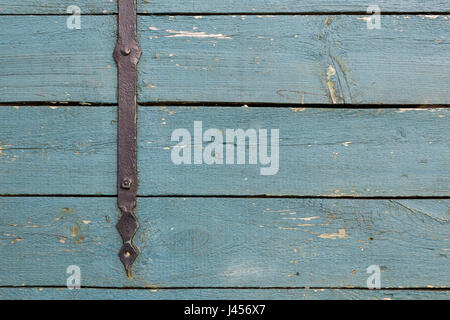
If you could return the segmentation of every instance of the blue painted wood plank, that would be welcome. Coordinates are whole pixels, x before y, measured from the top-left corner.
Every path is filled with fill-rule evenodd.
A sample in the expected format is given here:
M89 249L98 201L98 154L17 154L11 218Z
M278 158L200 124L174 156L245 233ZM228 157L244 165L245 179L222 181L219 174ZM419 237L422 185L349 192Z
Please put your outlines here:
M82 102L86 101L93 102L111 103L116 101L116 68L112 54L116 40L116 17L110 16L95 16L83 17L81 30L71 30L67 28L65 16L0 16L0 24L5 27L0 30L0 102L19 101L55 101L66 102L75 101Z
M450 104L450 95L447 86L450 81L450 62L447 46L449 42L450 25L448 15L424 16L415 15L401 16L382 16L380 29L368 30L365 16L327 16L323 15L309 16L245 16L139 16L140 42L144 52L139 65L139 102L164 101L199 101L296 103L351 104Z
M450 150L448 109L346 109L234 108L204 108L162 107L158 108L140 108L139 121L139 166L141 186L139 193L143 195L225 195L266 195L339 196L448 196L450 192ZM248 158L249 151L247 144L245 165L231 164L194 164L194 151L191 145L191 164L174 164L171 154L180 152L175 148L179 140L171 141L172 132L180 128L186 128L191 133L191 144L194 144L194 121L202 121L203 132L211 128L220 129L226 142L226 129L279 129L279 169L276 175L261 175L261 168L270 166L261 164L260 157L256 165L250 165ZM221 150L217 150L217 157L226 163L226 146ZM210 145L211 139L205 139L203 149ZM258 151L263 146L259 140ZM276 167L274 160L272 167Z
M73 0L69 1L61 0L24 0L16 1L0 0L0 15L15 14L66 14L68 6L78 6L81 10L81 14L98 14L117 13L117 1L101 0Z
M68 265L77 265L81 268L82 286L109 287L136 287L153 289L172 287L282 287L365 288L367 283L367 268L374 264L381 268L381 288L450 288L449 259L450 239L449 200L356 200L334 199L260 199L206 198L139 198L137 213L141 225L134 240L141 253L134 266L132 279L126 277L117 255L121 245L121 239L115 227L119 214L115 198L15 197L0 197L0 286L66 286Z
M359 0L349 0L345 1L339 0L306 0L301 2L293 0L248 0L244 1L232 0L211 0L207 1L203 0L189 1L189 2L170 0L155 0L151 1L143 0L138 0L139 12L144 13L168 13L189 12L193 13L202 12L238 12L342 12L353 12L360 11L365 12L369 4L365 1ZM67 1L59 0L47 1L49 0L24 0L12 2L7 0L0 0L0 14L64 14L68 5ZM441 0L427 0L426 2L417 0L412 0L397 2L390 0L378 0L377 3L384 12L450 12L450 7L447 1ZM117 12L116 3L105 0L71 0L70 5L78 5L82 10L82 14L89 14L112 13Z
M363 16L213 16L195 17L143 16L139 17L140 39L144 53L139 64L139 102L170 101L199 101L299 103L350 104L449 104L450 98L447 85L450 81L449 53L447 49L449 28L448 16L387 16L382 18L382 30L368 30ZM116 69L112 54L116 39L116 18L112 16L84 16L81 30L69 30L66 26L66 16L0 16L0 23L9 27L0 31L0 62L3 67L0 71L0 102L33 101L65 101L107 103L116 103Z
M18 107L0 107L0 193L18 194L116 194L117 132L115 107Z
M80 290L73 290L53 288L0 288L0 299L5 300L94 300L102 299L121 300L362 300L450 300L450 291L403 290L381 290L329 289L264 289L260 290L252 289L180 289L166 290L114 289L101 289L83 288Z
M139 111L138 154L140 180L139 195L274 195L321 196L337 197L344 196L438 196L445 197L449 195L449 126L448 109L374 109L232 108L140 107ZM93 194L115 195L116 163L116 107L0 107L0 194ZM202 121L204 130L215 128L222 129L280 129L279 168L277 175L261 176L260 169L268 165L239 165L235 164L227 165L176 165L170 160L177 141L171 142L172 131L184 127L193 134L194 121Z
M232 13L251 12L334 12L366 12L369 5L373 4L366 1L358 0L304 0L302 1L290 0L199 0L186 2L173 0L154 0L150 1L142 0L140 3L140 11L145 12L190 12L194 13L203 12L228 12ZM446 1L440 0L429 0L425 2L416 0L397 1L387 0L379 0L375 3L385 12L422 12L426 11L439 12L449 12L450 6Z

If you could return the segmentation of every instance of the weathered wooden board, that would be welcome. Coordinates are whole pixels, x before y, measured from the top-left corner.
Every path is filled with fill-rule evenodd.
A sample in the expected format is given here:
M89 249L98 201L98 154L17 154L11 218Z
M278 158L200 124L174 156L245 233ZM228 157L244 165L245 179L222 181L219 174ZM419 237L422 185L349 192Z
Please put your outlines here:
M380 29L368 30L364 16L235 16L175 16L145 16L139 18L140 40L144 52L139 65L140 87L139 102L162 101L215 101L238 102L308 103L398 104L449 104L450 62L448 49L450 29L450 16L383 16Z
M194 1L158 0L138 0L140 13L175 13L222 12L226 13L231 12L349 12L365 12L369 4L367 1L357 0L307 0L303 1L287 0L248 0L244 1L232 0L198 0ZM80 7L83 14L117 13L116 2L107 0L73 0L69 2L61 0L54 0L50 2L46 0L26 0L16 1L0 0L0 14L64 14L68 5L76 5ZM428 1L410 0L397 2L390 0L379 0L376 2L384 12L450 12L450 6L448 2L443 0L426 0Z
M339 109L241 108L163 108L157 109L140 109L139 146L140 195L164 194L231 195L259 195L346 196L448 196L450 192L450 150L448 109L411 110L407 109ZM187 128L193 137L194 121L202 121L203 129L216 128L226 134L226 129L279 129L279 172L275 175L261 175L260 169L269 165L247 165L230 164L176 165L171 161L172 149L179 141L171 142L171 133L178 128ZM226 158L225 146L223 154L217 153L218 158ZM210 144L205 141L204 148ZM259 140L258 149L262 146Z
M67 13L67 8L73 5L78 6L81 10L81 14L117 13L117 1L103 0L51 0L53 1L45 0L24 0L16 1L0 0L0 14L60 14L62 15Z
M307 12L356 12L354 11L366 12L368 6L373 3L361 0L290 0L199 0L187 2L172 0L168 1L160 0L141 0L140 7L141 12L212 12ZM428 0L425 2L417 0L395 1L389 0L375 1L382 11L401 12L421 12L425 11L440 12L450 12L450 4L444 0Z
M67 266L77 265L81 268L82 286L109 287L253 287L292 287L365 288L368 275L365 270L371 265L381 266L381 288L403 287L408 288L450 288L449 260L450 240L449 200L355 200L331 199L139 198L137 214L141 225L135 238L141 254L135 264L133 280L124 276L123 268L117 256L122 241L115 227L118 216L115 198L0 197L0 285L5 286L66 286Z
M201 17L181 16L143 16L139 17L140 39L144 53L139 64L139 102L167 101L308 103L399 104L449 104L450 61L448 48L450 25L449 16L383 16L381 30L368 30L363 16L267 16L205 16ZM116 39L116 21L114 16L83 16L81 30L69 30L66 26L67 16L0 16L0 23L9 27L0 30L0 102L33 101L65 101L107 103L116 103L116 69L112 54Z
M117 73L112 54L116 40L116 16L93 16L83 17L81 30L69 30L66 25L66 16L0 16L0 23L3 27L0 30L0 102L14 101L85 101L107 103L116 101Z
M396 196L449 196L450 167L449 126L448 109L340 109L242 108L140 107L139 112L139 138L138 166L140 174L140 195L266 195L387 197ZM116 107L0 107L0 194L41 194L116 195ZM177 141L171 142L172 131L184 127L193 134L194 121L202 121L203 129L216 128L221 130L259 128L280 129L279 170L275 176L260 176L260 169L268 165L205 165L175 165L170 158Z
M414 300L450 300L450 291L403 290L378 290L334 289L321 289L317 290L311 289L264 289L260 290L238 289L176 289L166 290L150 289L146 290L138 289L99 289L83 288L80 290L70 290L63 288L0 288L0 299L17 300L59 300L75 300L79 299L86 300L90 299L135 300L344 300Z
M0 194L116 194L117 154L117 142L116 107L16 107L0 107Z

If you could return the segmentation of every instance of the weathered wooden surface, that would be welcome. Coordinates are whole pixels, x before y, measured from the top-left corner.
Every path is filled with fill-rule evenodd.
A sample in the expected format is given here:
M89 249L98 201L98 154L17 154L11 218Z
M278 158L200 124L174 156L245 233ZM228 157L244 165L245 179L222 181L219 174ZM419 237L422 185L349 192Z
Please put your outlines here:
M174 13L223 12L227 13L240 12L351 12L365 12L370 2L359 0L308 0L304 1L288 0L218 0L202 0L188 1L166 0L138 0L140 13ZM0 0L0 14L64 14L68 5L76 5L80 7L83 14L117 13L116 2L107 0L73 0L69 2L61 0L24 0L18 1ZM425 1L413 0L401 1L379 0L375 2L385 12L450 12L450 4L444 0L429 0Z
M447 85L450 81L450 63L448 47L450 28L449 16L383 16L380 30L368 30L366 22L362 16L266 16L140 17L139 21L141 45L144 53L140 62L140 102L159 101L209 101L299 103L341 103L366 104L370 103L445 104L450 103L450 92Z
M160 0L152 1L142 0L140 3L140 11L143 12L239 12L353 12L357 11L366 12L369 2L361 0L304 0L300 1L292 0L224 0L198 0L187 2L173 0L169 1ZM444 0L433 0L424 2L417 0L396 1L388 0L375 1L383 11L404 12L402 11L413 12L421 11L446 12L450 11L450 4Z
M363 16L270 16L175 16L143 16L139 18L140 39L143 55L139 64L139 102L172 101L200 101L297 103L410 104L449 104L450 96L447 85L450 81L450 65L447 48L450 25L448 16L383 16L381 30L368 30ZM116 103L116 69L111 55L115 42L115 16L83 16L81 30L69 30L66 26L67 16L0 16L0 24L9 26L0 30L0 102L31 101L66 101Z
M116 122L117 114L116 107L0 107L0 194L116 194L117 152L117 127Z
M101 0L73 0L69 1L65 0L22 0L18 1L0 0L0 14L60 14L62 15L67 14L67 7L74 5L80 7L82 15L83 14L117 13L117 1Z
M139 147L140 195L169 194L251 195L356 196L448 196L450 192L450 150L448 109L425 110L391 109L338 109L238 108L163 108L157 110L140 108ZM171 142L171 135L174 129L187 128L193 136L194 121L202 121L204 130L215 128L221 130L241 128L245 130L251 128L280 129L279 170L276 175L268 176L260 175L260 169L265 165L175 165L170 159L173 147L178 142Z
M140 181L139 195L249 195L346 196L449 196L450 152L448 134L449 123L448 109L339 109L243 108L139 107L138 153ZM0 194L44 194L115 195L116 163L116 107L0 107ZM175 129L186 128L193 134L194 121L202 121L204 131L210 128L225 129L252 128L280 129L279 173L272 176L261 176L260 169L265 165L175 165L171 160L172 149L178 142L171 142L171 134Z
M78 265L81 269L82 285L101 287L282 287L324 287L335 288L348 287L365 288L368 275L365 270L371 265L381 266L381 288L413 288L450 288L449 259L450 241L449 200L354 200L332 199L234 199L212 198L139 198L137 214L141 225L134 240L142 252L134 266L134 279L123 277L123 267L116 255L122 243L115 227L118 215L115 198L66 198L0 197L0 283L4 286L66 286L66 270L69 265Z
M410 299L431 300L446 300L450 299L450 291L399 290L364 290L320 289L316 290L312 289L264 289L260 290L238 289L216 290L218 289L178 289L164 290L150 289L146 290L136 289L121 290L111 289L96 289L86 288L71 291L64 288L0 288L0 299L12 299L17 300L24 299L31 300L35 299L52 300L56 300L60 299L67 300L87 299L140 300L224 300L344 300L350 300L354 299L363 300L406 300Z
M4 26L0 31L0 102L11 101L81 101L99 102L106 103L116 101L117 71L112 54L116 40L116 17L110 16L88 16L82 18L82 28L78 30L69 30L66 25L67 16L0 16L0 25Z
M381 17L381 30L367 30L365 15L368 3L358 0L253 0L139 1L139 13L165 13L159 16L143 15L139 16L139 35L144 54L139 65L139 103L178 101L214 103L293 103L297 108L222 108L143 107L139 111L139 144L140 196L157 196L139 199L137 212L141 226L135 239L141 251L132 280L123 276L123 268L117 256L122 241L115 227L119 214L116 201L116 67L111 54L116 42L116 2L101 0L86 1L0 0L0 102L12 104L0 107L0 195L22 195L16 197L0 196L0 299L430 299L449 299L450 201L450 153L448 109L410 110L408 104L449 104L450 65L449 60L450 2L439 0L377 1L382 11L405 13ZM193 132L193 121L203 121L203 129L280 129L280 172L274 176L259 176L260 166L238 165L173 165L169 156L175 143L169 140L174 129L186 128ZM92 287L75 292L65 289L68 265L81 266L82 286ZM81 31L66 28L67 5L78 5L83 13ZM369 265L380 265L382 291L365 291ZM399 104L399 109L331 109L333 104L370 104ZM73 107L25 107L13 105L54 101L74 103ZM311 198L226 198L225 196L290 195ZM300 104L325 104L329 109L299 108ZM393 197L443 197L448 199L393 199ZM345 199L341 197L384 197L376 200ZM337 199L311 199L318 195ZM352 15L326 15L346 12Z

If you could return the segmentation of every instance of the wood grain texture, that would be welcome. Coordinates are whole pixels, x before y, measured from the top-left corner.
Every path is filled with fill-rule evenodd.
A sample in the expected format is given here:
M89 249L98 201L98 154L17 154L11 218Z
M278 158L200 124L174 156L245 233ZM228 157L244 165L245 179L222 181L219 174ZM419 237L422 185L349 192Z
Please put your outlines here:
M96 14L117 13L117 1L103 0L71 0L70 2L65 0L24 0L16 1L0 0L0 15L15 14L59 14L63 15L67 13L67 8L72 5L78 6L81 10L81 14Z
M115 198L0 197L0 286L66 286L66 270L69 265L78 265L81 269L82 285L90 287L145 287L152 289L163 287L256 287L337 288L348 287L365 288L368 275L365 270L371 265L381 266L381 288L450 288L450 276L448 272L450 243L449 200L355 200L333 199L234 199L210 198L139 198L137 213L141 225L134 240L141 253L135 264L132 280L124 276L123 268L117 256L122 242L115 226L119 215Z
M117 154L117 127L116 122L117 114L116 107L20 107L0 107L0 193L19 194L116 194Z
M340 109L240 108L140 107L138 113L138 167L140 179L139 195L266 195L387 197L398 196L449 196L449 126L448 109ZM44 194L115 195L116 163L116 107L0 107L0 194ZM261 176L260 169L265 165L175 165L171 159L172 148L179 142L170 140L174 129L185 128L193 134L194 121L202 121L204 130L216 128L221 130L259 128L280 129L279 173L272 176Z
M369 2L360 0L304 0L300 1L292 0L233 0L198 0L187 2L172 0L168 1L160 0L142 0L140 3L140 11L143 12L213 12L269 12L362 12L366 12ZM446 12L450 11L450 7L449 3L443 0L432 0L425 3L418 0L409 0L397 2L390 0L382 0L375 3L384 11L403 12L421 12L425 11L442 12Z
M305 103L342 104L449 104L450 97L447 85L450 81L449 53L447 49L450 24L447 16L386 16L382 18L382 30L368 30L363 16L205 16L201 18L190 16L142 16L138 19L143 55L139 64L139 85L138 94L140 103L162 101ZM65 101L107 103L116 103L116 68L112 56L116 35L116 21L114 16L83 16L81 30L69 30L66 26L66 16L0 16L0 24L9 26L0 31L0 102L33 101Z
M232 0L198 0L186 2L187 1L166 0L138 1L140 13L173 13L184 12L189 13L206 12L270 12L365 12L369 4L365 1L359 0L306 0L302 1L288 0L248 0L244 1ZM67 1L59 0L47 1L49 0L26 0L16 1L0 0L0 14L64 14L68 5ZM426 2L417 0L412 0L397 2L390 0L378 0L377 3L383 11L400 12L446 12L450 11L450 7L447 1L441 0L427 0ZM79 6L84 14L117 13L116 3L108 0L73 0L69 3Z
M146 290L136 289L121 290L111 289L98 289L84 288L72 291L63 288L59 289L47 288L0 288L0 300L98 300L175 300L293 300L410 300L450 300L450 291L400 290L402 291L388 290L363 290L321 289L317 290L309 289L267 289L259 290L237 289L180 289L166 290L150 289Z
M162 108L156 109L140 109L139 122L139 168L141 185L139 193L143 195L167 194L176 195L263 195L342 196L448 196L450 192L450 150L448 109L411 110L407 109L342 109L238 108ZM176 165L170 160L173 148L178 142L171 142L171 134L177 128L187 128L193 136L195 121L202 121L204 131L210 128L217 128L225 134L227 129L280 129L279 170L276 175L262 176L259 170L266 165L244 165L206 165ZM202 146L209 146L209 139ZM245 153L248 158L248 146Z
M5 27L0 29L0 97L0 102L17 101L58 101L62 102L79 101L99 102L103 103L116 102L117 71L112 54L116 40L116 18L112 16L97 16L83 17L81 30L69 30L66 25L66 16L0 16L0 24Z
M145 16L139 18L140 42L144 52L139 65L140 87L139 102L164 101L201 101L297 103L356 104L449 104L450 96L447 85L450 81L449 39L450 25L449 16L383 16L380 30L369 30L363 16L198 16L155 17Z

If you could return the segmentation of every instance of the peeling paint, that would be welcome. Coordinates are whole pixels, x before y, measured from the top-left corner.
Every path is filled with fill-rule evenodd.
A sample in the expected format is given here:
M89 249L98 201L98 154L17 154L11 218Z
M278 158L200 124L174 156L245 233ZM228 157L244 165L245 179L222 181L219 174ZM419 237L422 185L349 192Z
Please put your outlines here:
M282 217L283 220L297 220L308 221L319 218L319 216L314 216L312 217Z
M399 113L403 113L407 111L424 111L435 112L443 110L443 108L401 108L394 112Z
M436 19L440 17L440 15L421 15L420 17L423 19L427 18L430 19L434 19L432 20Z
M327 16L324 22L324 26L328 26L327 27L332 23L332 18L328 17Z
M207 38L226 39L232 39L231 37L221 34L210 34L203 32L180 31L173 30L166 30L166 32L170 33L173 35L165 36L167 38L182 37L203 38Z
M283 230L298 230L298 228L286 227L278 227L278 229Z
M58 236L58 241L63 244L65 244L65 243L67 239L67 238L60 236L59 238Z
M19 242L24 240L21 238L17 238L15 239L11 241L10 240L10 244L14 244Z
M329 65L327 72L327 85L329 92L329 94L333 104L336 104L337 102L337 96L336 91L334 87L336 82L330 81L332 77L336 75L336 69L331 65Z
M330 239L338 239L336 238L343 239L348 239L347 234L345 229L339 229L337 233L325 233L318 236L319 238Z
M71 232L71 236L74 237L76 237L78 233L78 231L77 227L73 226L70 227Z

